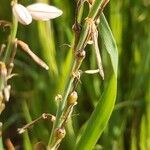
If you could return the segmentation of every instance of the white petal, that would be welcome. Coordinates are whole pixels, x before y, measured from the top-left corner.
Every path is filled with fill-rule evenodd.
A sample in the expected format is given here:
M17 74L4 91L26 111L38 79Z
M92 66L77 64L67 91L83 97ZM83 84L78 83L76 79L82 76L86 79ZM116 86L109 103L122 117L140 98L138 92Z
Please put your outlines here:
M29 12L23 5L19 4L14 4L12 9L13 11L14 16L16 17L18 21L24 25L27 25L31 23L32 22L32 18L30 13Z
M60 14L61 16L63 12L59 9L53 6L47 5L49 4L39 3L34 3L36 4L29 5L27 8L28 10L31 14L33 19L38 20L47 21L47 20L55 18L60 16Z

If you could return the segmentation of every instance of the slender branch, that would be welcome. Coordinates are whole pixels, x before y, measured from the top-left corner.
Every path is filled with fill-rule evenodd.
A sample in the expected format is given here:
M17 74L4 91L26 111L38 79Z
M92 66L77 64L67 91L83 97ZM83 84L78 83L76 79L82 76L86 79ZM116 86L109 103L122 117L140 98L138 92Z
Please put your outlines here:
M57 128L61 127L61 118L63 114L64 111L67 98L71 90L73 83L73 82L80 67L85 56L84 54L83 57L76 57L79 56L82 54L83 51L85 53L84 49L87 43L87 38L89 35L89 29L90 27L88 21L85 21L82 31L81 31L79 39L77 45L74 47L77 49L73 50L76 52L75 57L75 59L73 61L72 72L70 73L71 75L65 91L62 97L63 97L61 101L60 102L59 106L57 110L56 117L56 121L54 122L50 137L48 144L48 145L47 149L50 150L52 147L55 141L54 133L56 129ZM102 0L96 0L91 8L91 9L87 18L90 18L92 21L95 18L100 8L101 8Z
M55 116L51 115L52 114L43 113L41 116L31 122L27 124L21 128L18 128L19 135L20 134L21 134L27 130L29 128L41 120L51 120L53 123L55 120Z
M15 40L17 32L18 24L18 22L16 18L15 17L14 15L13 17L13 21L11 29L11 33L9 38L6 50L3 60L6 64L7 63L11 54L11 52L13 48L13 41Z

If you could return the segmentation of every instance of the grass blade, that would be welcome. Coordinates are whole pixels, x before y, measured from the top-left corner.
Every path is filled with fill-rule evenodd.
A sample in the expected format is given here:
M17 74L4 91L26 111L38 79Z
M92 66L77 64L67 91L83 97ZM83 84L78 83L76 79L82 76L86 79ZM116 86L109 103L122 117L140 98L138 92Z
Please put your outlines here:
M89 120L86 128L78 142L75 149L78 150L91 150L96 143L103 131L105 127L106 126L111 114L114 107L116 97L117 85L117 81L115 77L116 76L112 76L111 80L110 80L107 88L103 94L96 107Z
M102 39L102 43L103 43L106 49L110 56L111 60L111 61L116 78L117 76L118 60L118 52L116 43L110 28L104 15L105 14L102 14L100 20L100 35Z
M102 96L97 105L90 118L85 129L82 134L76 145L75 150L91 150L94 146L98 140L102 133L108 122L114 107L115 102L116 98L117 88L117 79L118 59L118 53L116 43L113 37L112 33L106 20L104 15L102 14L101 18L100 29L100 35L102 39L102 43L105 45L106 49L110 56L113 69L114 72L112 73L111 78L106 89L105 90Z

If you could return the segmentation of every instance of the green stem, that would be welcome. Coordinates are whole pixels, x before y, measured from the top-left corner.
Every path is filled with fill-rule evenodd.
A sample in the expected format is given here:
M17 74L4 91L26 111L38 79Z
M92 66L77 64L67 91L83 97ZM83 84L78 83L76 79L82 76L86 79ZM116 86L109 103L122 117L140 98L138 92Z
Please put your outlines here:
M75 77L71 76L67 85L65 92L63 96L63 98L59 105L56 115L56 120L54 124L53 125L53 126L50 137L48 144L48 150L49 150L52 145L53 147L54 137L54 132L56 128L60 127L61 119L61 117L63 113L65 107L66 101L72 86L74 79L74 78ZM81 32L78 44L77 43L76 51L82 50L83 47L85 43L89 30L89 25L87 21L85 21L83 28ZM87 18L90 18L94 20L94 19L98 12L101 6L103 0L95 0L95 1L91 9ZM73 66L71 70L71 71L75 69L76 68L78 68L79 69L82 63L78 64L77 61L77 60L76 58L73 62L74 65Z
M101 6L105 0L95 0L95 1L90 10L88 17L92 19L94 19L96 16L101 7Z
M3 150L4 150L3 146L2 137L1 135L0 140L0 149Z
M4 63L8 63L9 57L10 57L13 46L13 41L15 40L17 32L18 23L17 19L13 16L13 21L11 29L11 33L9 38L6 50L3 60ZM4 148L3 149L2 135L1 136L2 132L2 129L0 129L0 133L1 131L0 136L0 149L3 150ZM1 92L4 82L4 81L0 76L0 90Z
M0 149L3 150L4 150L3 146L2 137L2 123L0 121Z
M61 119L60 121L60 119L65 107L65 104L68 96L71 89L74 78L75 77L71 76L67 85L65 92L63 96L63 98L60 102L59 106L57 110L56 117L56 121L54 122L50 137L48 145L49 148L52 144L53 146L54 138L54 132L56 128L60 126ZM76 64L76 63L74 60L73 67L71 68L75 68Z
M82 31L80 35L79 41L77 47L76 48L77 50L81 50L83 45L84 45L84 43L86 39L89 29L89 25L88 21L85 21ZM89 18L93 20L94 20L97 14L101 7L101 5L102 5L104 0L95 0L94 4L93 4L87 17L87 20Z
M13 41L15 40L17 32L18 24L18 22L15 16L13 16L13 21L12 25L11 32L7 46L5 54L3 60L4 63L7 63L9 59L13 46Z

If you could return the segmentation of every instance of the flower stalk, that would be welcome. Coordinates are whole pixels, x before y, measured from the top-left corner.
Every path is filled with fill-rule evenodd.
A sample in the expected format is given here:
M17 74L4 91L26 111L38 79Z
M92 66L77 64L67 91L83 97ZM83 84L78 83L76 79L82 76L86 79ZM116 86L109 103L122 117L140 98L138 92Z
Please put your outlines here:
M74 55L75 59L73 61L72 72L70 73L71 75L67 86L61 101L60 102L59 106L57 110L56 116L56 120L53 126L50 137L47 149L50 150L51 150L52 146L53 145L54 145L55 140L54 131L57 129L55 128L61 127L61 121L63 114L63 113L65 110L66 103L68 96L71 91L71 90L73 87L73 83L79 71L80 65L81 67L82 62L85 57L85 53L84 49L86 46L89 39L88 39L89 37L91 24L89 24L88 19L94 21L94 20L100 9L103 2L103 0L95 0L92 6L83 26L83 28L79 36L80 37L76 36L80 39L75 40L75 42L79 41L77 42L79 43L73 43L75 44L74 49ZM75 20L76 21L74 25L77 24L77 21ZM75 33L75 35L79 34L80 33ZM77 56L81 56L82 57L77 57ZM80 55L83 54L84 52L84 55ZM74 31L76 31L75 29Z
M13 15L13 19L11 29L10 37L9 37L7 46L5 54L3 60L3 62L8 63L9 57L10 59L11 52L13 48L13 41L15 41L17 32L18 25L18 21L16 17Z

